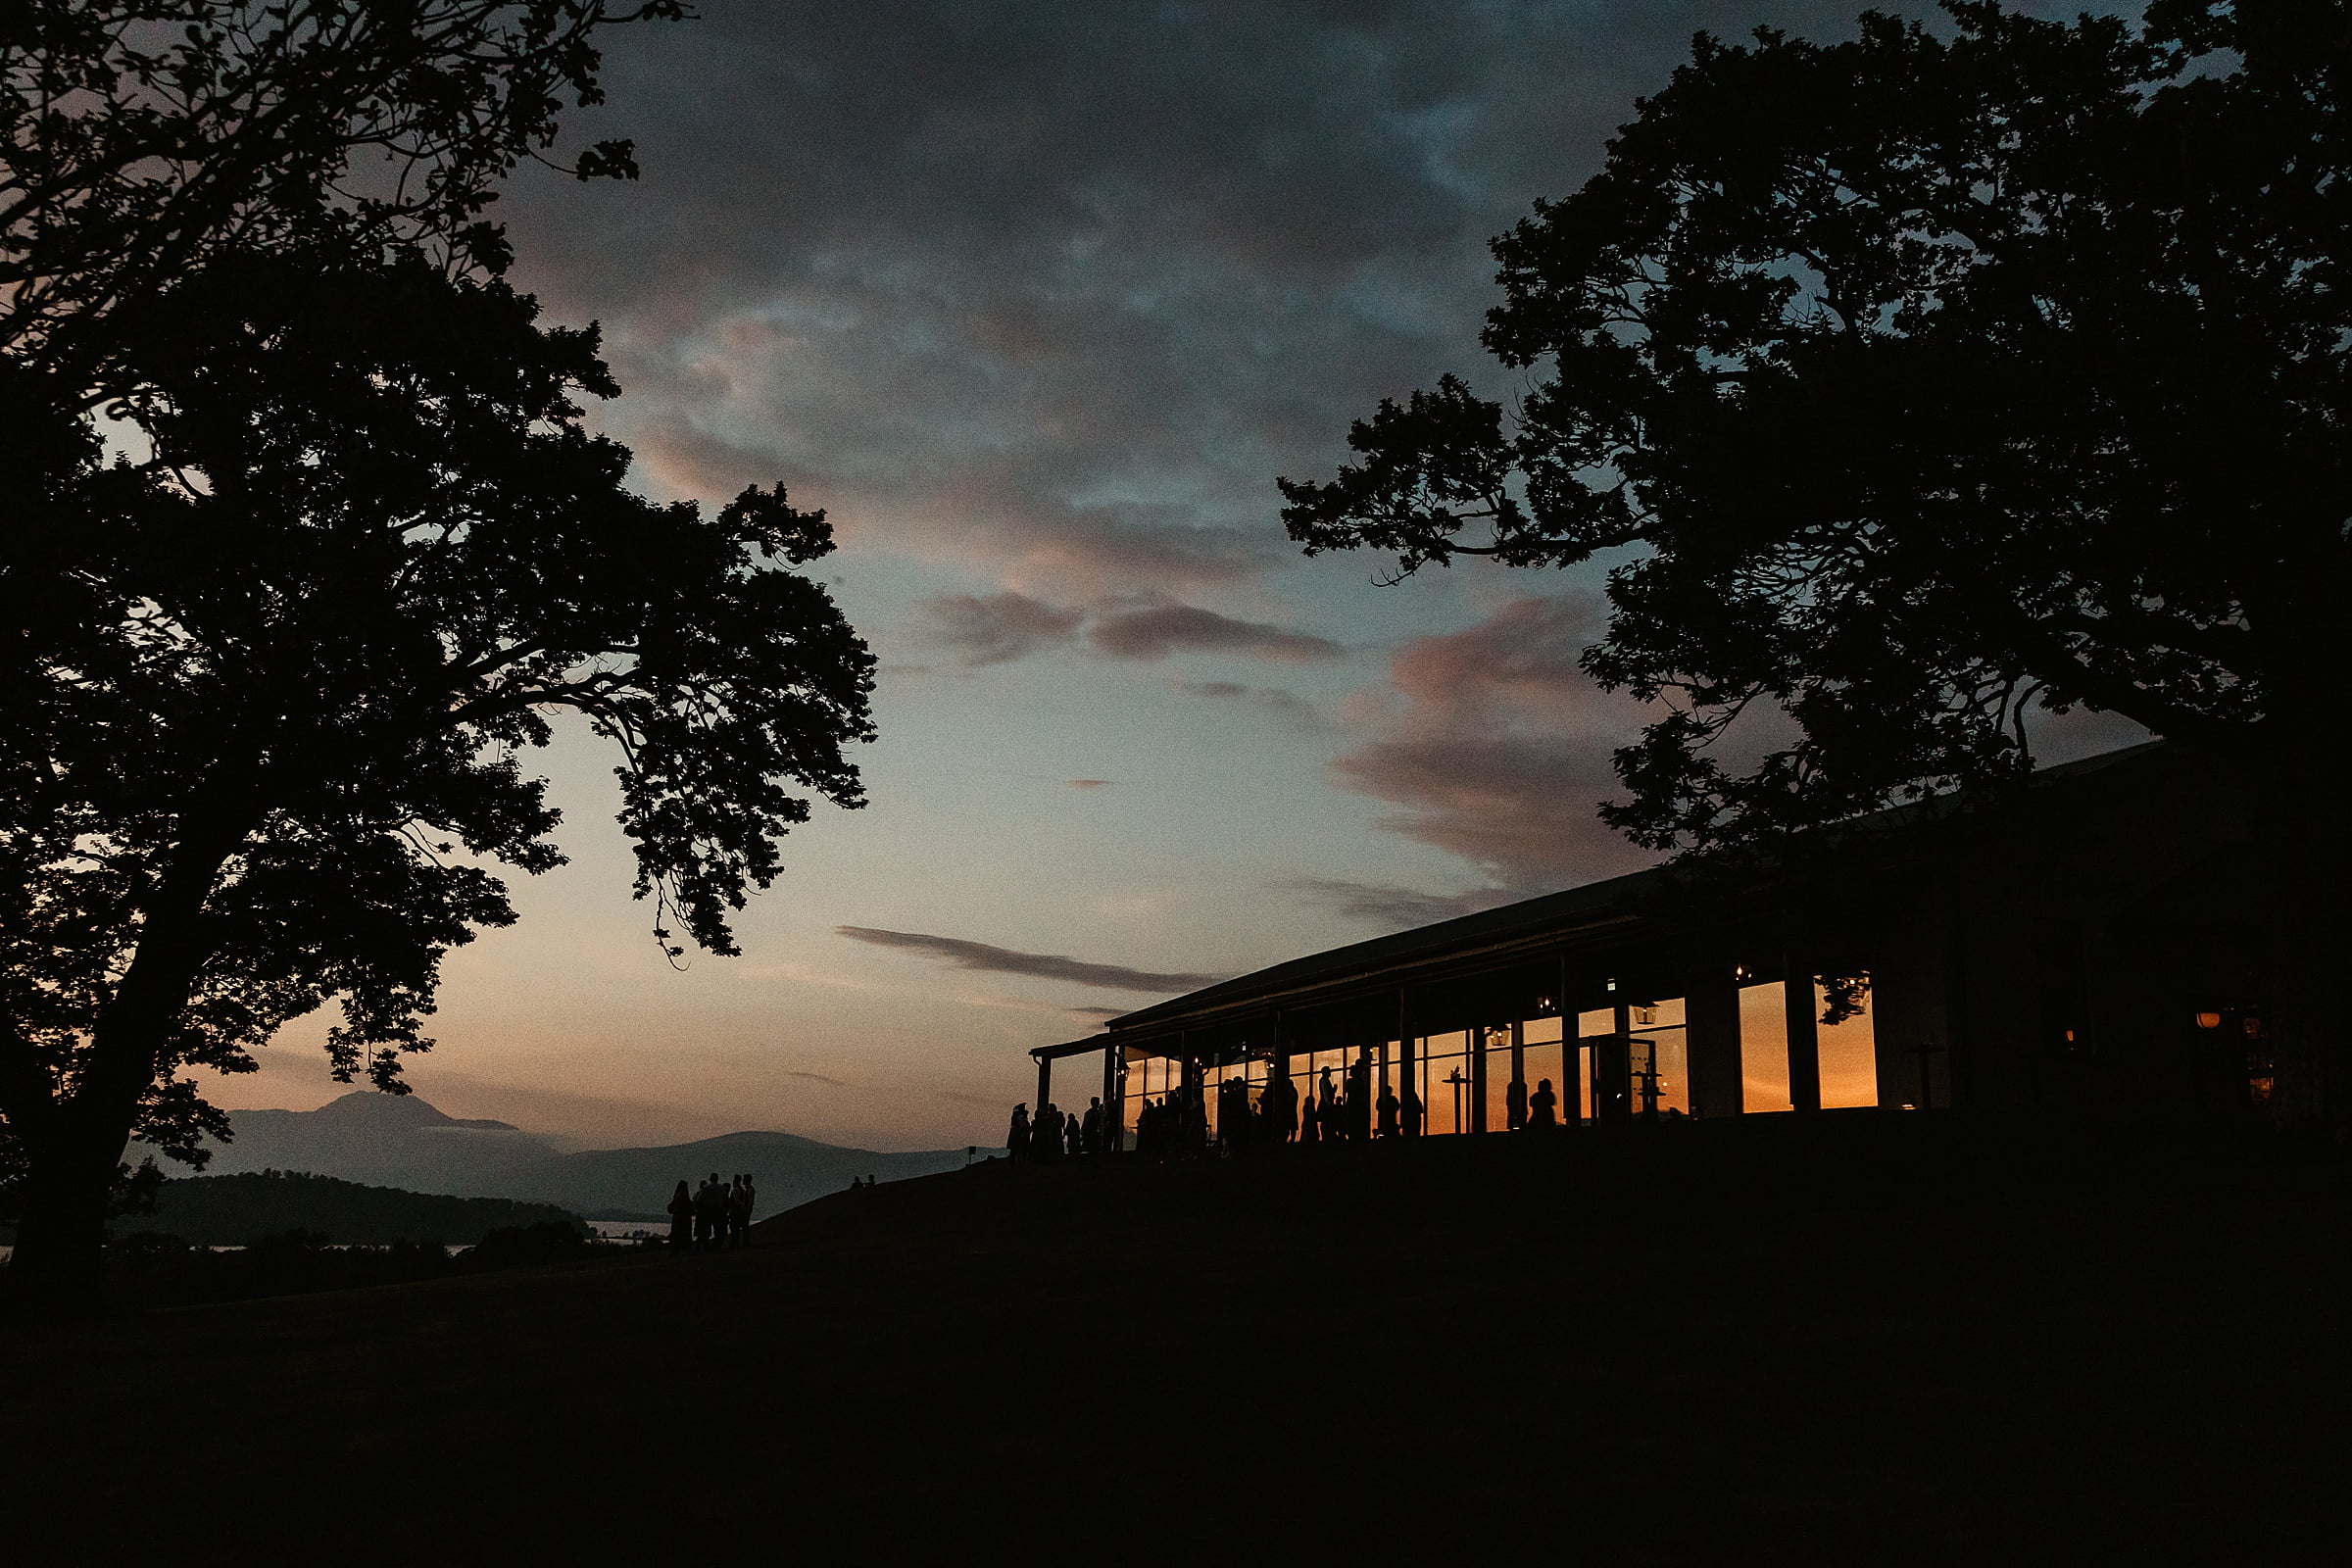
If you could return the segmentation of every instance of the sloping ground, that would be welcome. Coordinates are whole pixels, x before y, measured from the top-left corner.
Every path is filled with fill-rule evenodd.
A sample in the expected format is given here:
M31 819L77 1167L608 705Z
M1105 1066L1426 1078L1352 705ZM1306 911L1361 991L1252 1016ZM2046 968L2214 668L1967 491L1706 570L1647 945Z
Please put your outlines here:
M13 1546L68 1543L92 1561L123 1548L192 1562L489 1560L1256 1560L1529 1553L1611 1562L2104 1560L2128 1554L2245 1561L2282 1558L2335 1521L2347 1449L2346 1168L2334 1152L2208 1142L2184 1152L2127 1136L2003 1130L1870 1114L1624 1129L1623 1136L1494 1139L1155 1170L1131 1162L984 1169L828 1198L760 1226L753 1250L709 1256L637 1255L473 1279L169 1313L13 1338L0 1368L19 1452L0 1474ZM132 1449L126 1426L166 1434Z
M745 1170L756 1175L760 1214L770 1214L846 1188L852 1179L869 1177L888 1182L961 1168L966 1158L964 1150L884 1152L826 1145L793 1135L769 1132L743 1132L663 1148L590 1151L564 1155L517 1191L531 1197L545 1197L595 1214L662 1214L678 1179L697 1181L711 1171L726 1179Z

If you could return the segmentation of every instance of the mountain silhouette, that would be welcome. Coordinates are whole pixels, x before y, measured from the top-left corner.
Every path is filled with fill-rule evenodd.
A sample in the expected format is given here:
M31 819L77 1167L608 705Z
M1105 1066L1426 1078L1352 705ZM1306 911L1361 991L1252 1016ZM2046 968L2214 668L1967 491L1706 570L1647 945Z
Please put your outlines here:
M416 1193L551 1202L594 1218L659 1218L677 1180L749 1171L756 1175L762 1216L846 1187L854 1176L895 1180L956 1168L966 1162L963 1149L901 1152L845 1148L780 1132L744 1131L678 1145L566 1152L550 1140L496 1120L452 1118L414 1095L397 1097L359 1090L309 1112L274 1109L231 1111L234 1140L214 1148L207 1175L231 1175L270 1169L304 1172Z

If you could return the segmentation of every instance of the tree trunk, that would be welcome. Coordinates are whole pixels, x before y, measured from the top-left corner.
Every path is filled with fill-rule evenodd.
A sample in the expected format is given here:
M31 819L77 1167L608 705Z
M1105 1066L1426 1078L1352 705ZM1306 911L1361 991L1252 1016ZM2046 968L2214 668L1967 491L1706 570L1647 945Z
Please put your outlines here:
M103 1298L103 1251L110 1201L129 1131L127 1121L117 1135L82 1118L60 1117L47 1136L30 1143L26 1200L7 1282L12 1307L38 1315L83 1315L98 1308Z
M191 812L191 823L157 888L135 955L75 1061L71 1083L38 1126L24 1133L29 1165L25 1203L7 1282L14 1306L39 1313L77 1313L94 1310L101 1300L107 1217L122 1158L135 1125L141 1101L153 1086L210 947L202 912L221 867L244 833L243 819L203 822Z

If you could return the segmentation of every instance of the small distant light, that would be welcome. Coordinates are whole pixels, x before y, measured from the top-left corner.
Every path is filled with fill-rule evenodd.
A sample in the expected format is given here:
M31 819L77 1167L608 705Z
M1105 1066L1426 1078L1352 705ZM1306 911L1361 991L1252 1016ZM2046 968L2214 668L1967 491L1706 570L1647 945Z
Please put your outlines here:
M1606 990L1612 994L1618 989L1616 980L1612 978L1606 982Z
M2196 1026L2201 1029L2218 1029L2223 1021L2220 1011L2200 1011L2195 1014Z

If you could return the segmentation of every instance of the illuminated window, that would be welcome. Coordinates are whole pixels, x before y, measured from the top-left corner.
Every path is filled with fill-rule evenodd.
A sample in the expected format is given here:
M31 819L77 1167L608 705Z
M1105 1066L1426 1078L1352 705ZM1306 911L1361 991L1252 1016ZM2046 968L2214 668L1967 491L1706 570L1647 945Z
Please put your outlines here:
M1743 1109L1750 1113L1790 1110L1793 1105L1789 1089L1785 990L1780 982L1741 987L1740 991L1740 1021Z

